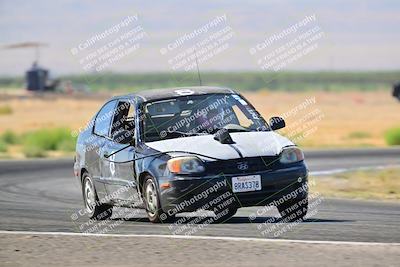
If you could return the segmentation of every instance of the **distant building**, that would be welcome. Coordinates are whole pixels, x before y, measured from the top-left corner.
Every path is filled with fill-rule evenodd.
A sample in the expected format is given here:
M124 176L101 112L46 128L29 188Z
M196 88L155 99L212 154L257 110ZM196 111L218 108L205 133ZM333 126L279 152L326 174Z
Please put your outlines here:
M400 82L398 83L397 83L393 86L393 90L392 95L400 101Z
M32 91L54 91L57 86L59 82L58 80L50 80L49 77L49 71L46 69L42 68L38 66L37 62L34 62L32 66L26 73L26 78L27 90Z

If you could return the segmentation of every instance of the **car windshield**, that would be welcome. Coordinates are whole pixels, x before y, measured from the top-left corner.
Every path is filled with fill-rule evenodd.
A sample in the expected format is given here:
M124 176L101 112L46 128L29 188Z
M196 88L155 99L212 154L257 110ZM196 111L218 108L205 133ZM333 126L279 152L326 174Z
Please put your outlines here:
M196 135L213 134L219 130L224 128L231 132L252 131L266 131L269 129L265 121L253 107L240 96L236 94L210 94L206 95L192 95L157 101L146 103L144 107L143 126L143 130L142 135L145 142L155 141Z

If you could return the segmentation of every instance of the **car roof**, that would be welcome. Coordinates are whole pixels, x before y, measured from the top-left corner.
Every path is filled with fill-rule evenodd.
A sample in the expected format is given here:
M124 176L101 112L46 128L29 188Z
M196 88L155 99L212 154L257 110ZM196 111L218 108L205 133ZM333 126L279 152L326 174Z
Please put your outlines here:
M229 94L236 93L235 91L229 88L220 87L202 86L192 86L188 87L182 87L168 88L152 89L140 91L135 93L123 96L114 97L118 99L122 98L126 98L139 97L138 101L145 102L170 98L178 97L188 95L194 95L217 94Z

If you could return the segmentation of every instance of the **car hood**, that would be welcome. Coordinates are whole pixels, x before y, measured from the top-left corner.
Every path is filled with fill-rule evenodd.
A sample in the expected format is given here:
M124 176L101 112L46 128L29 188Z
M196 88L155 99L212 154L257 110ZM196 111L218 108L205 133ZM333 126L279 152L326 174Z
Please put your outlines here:
M146 145L161 152L174 151L185 151L204 155L220 159L231 159L240 158L239 152L244 157L269 156L277 155L281 152L283 147L294 145L293 143L286 138L272 131L266 132L246 132L230 133L231 137L235 144L221 144L219 141L215 140L213 135L206 135L185 137L151 142L147 142Z

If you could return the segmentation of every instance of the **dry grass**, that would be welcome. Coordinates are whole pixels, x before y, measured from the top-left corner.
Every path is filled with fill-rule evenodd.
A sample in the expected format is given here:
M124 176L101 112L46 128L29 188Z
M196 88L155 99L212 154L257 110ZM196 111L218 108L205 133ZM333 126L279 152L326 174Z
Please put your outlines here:
M384 134L386 130L400 125L400 105L387 91L363 92L323 92L319 91L299 92L265 92L244 94L266 118L288 112L306 99L315 98L316 102L287 119L288 129L312 111L318 109L323 116L320 121L315 121L298 133L294 133L294 137L301 137L301 132L312 130L306 138L297 140L300 144L306 147L323 147L376 146L381 147L385 146ZM109 96L83 97L59 96L43 97L23 96L14 96L6 98L0 97L0 105L10 106L12 113L0 116L0 134L8 129L18 133L22 133L42 128L65 127L76 130L84 126ZM311 118L304 121L310 123Z
M0 116L5 115L7 115L12 114L13 111L11 107L6 105L4 106L0 106Z
M66 127L72 129L78 129L86 124L101 106L107 98L99 98L97 97L92 99L88 97L77 98L66 96L36 97L32 96L25 97L15 97L5 100L8 106L12 108L13 112L12 114L0 116L0 125L3 125L0 129L0 134L7 129L19 133L23 133L43 128ZM2 104L0 100L0 105Z
M376 170L360 171L338 174L328 177L321 177L314 179L315 185L311 187L311 191L318 192L325 196L334 197L366 199L395 200L400 200L400 168L392 168L394 169Z
M266 118L275 115L287 112L306 99L315 97L316 103L309 106L294 116L288 117L287 122L288 126L300 120L308 113L316 109L320 110L323 117L321 120L310 125L316 126L316 130L308 135L305 139L298 142L305 147L352 147L373 146L382 147L386 146L384 135L386 130L400 125L400 103L393 98L388 91L362 92L357 91L349 92L331 92L311 91L309 92L287 93L280 92L274 93L269 92L254 94L245 94L248 98L263 115Z

